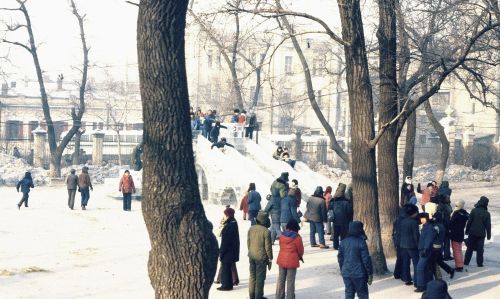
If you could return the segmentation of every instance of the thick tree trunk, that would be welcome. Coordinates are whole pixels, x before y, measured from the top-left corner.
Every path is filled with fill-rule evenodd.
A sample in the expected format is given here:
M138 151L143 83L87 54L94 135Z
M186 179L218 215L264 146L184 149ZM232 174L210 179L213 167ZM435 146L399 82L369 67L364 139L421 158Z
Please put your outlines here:
M387 123L396 117L398 113L398 100L396 60L396 43L397 45L395 0L378 0L379 12L379 27L377 33L379 44L379 87L380 91L379 120L379 131ZM392 225L398 214L399 190L399 175L397 159L397 152L398 134L396 125L392 125L387 128L385 133L380 139L378 145L378 174L380 224L382 231L382 241L386 256L394 256L396 252L392 239Z
M61 166L62 152L58 150L55 151L55 152L51 154L50 160L49 173L50 177L54 178L58 178L61 177Z
M436 118L433 113L432 108L429 101L427 101L423 104L428 118L434 129L437 133L441 142L441 153L440 158L437 169L435 181L440 185L444 177L445 172L449 156L449 149L450 145L443 127Z
M337 0L342 26L342 38L349 43L344 49L346 66L346 77L348 89L350 114L351 119L352 163L351 169L354 204L355 219L363 222L368 238L368 244L372 258L375 274L381 274L387 272L387 267L382 244L379 217L378 194L375 149L369 147L369 141L374 138L374 118L372 90L369 74L361 12L359 0Z
M83 135L84 131L78 130L77 134L76 132L75 135L75 143L74 152L72 156L72 165L79 165L80 163L80 158L81 140L81 136Z
M403 161L403 177L409 176L413 176L414 159L416 134L417 123L416 120L416 112L412 112L408 118L406 123L407 127L406 138L405 149Z
M150 278L157 298L207 298L215 274L218 251L217 242L212 232L212 224L207 220L200 198L194 162L189 115L189 105L185 63L184 41L187 0L142 0L140 4L137 31L138 55L141 93L144 121L144 142L143 197L142 208L151 243L148 266Z

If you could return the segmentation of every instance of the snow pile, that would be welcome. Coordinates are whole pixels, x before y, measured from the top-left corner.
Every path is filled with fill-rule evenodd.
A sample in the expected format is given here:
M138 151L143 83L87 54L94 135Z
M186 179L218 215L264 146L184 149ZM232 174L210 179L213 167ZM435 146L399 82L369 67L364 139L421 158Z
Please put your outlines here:
M127 166L120 166L109 163L103 166L87 165L82 165L67 167L61 170L61 177L65 178L69 174L71 169L75 169L77 174L81 173L82 168L85 166L89 168L89 173L92 183L103 184L106 178L118 178L120 175L120 170Z
M41 168L36 168L30 165L23 159L17 158L13 156L1 153L0 154L0 186L6 185L7 186L15 186L24 176L25 172L30 171L32 175L35 186L39 186L49 184L50 180L48 176L48 171Z
M339 168L330 167L330 166L324 164L318 163L314 169L314 171L315 171L329 178L333 181L334 181L341 183L348 184L352 181L352 176L349 170L343 170Z
M465 181L474 182L491 182L500 180L500 164L486 171L476 170L466 166L460 165L451 165L447 167L444 179L453 182L461 182ZM437 168L437 166L432 164L428 164L418 167L414 167L414 181L419 182L426 182L434 180Z

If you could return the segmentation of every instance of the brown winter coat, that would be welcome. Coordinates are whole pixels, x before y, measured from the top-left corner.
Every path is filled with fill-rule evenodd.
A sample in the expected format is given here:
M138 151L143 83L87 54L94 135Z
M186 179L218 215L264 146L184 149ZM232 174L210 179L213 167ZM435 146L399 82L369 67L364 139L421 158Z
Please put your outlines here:
M83 172L79 175L78 180L78 184L79 188L84 188L91 187L92 189L92 185L90 177L88 173L84 172Z
M240 206L240 210L244 212L242 213L248 213L248 208L249 210L248 203L248 192L245 192L245 193L241 201Z
M119 183L119 191L125 193L134 193L136 192L134 183L133 179L131 175L127 176L123 175Z

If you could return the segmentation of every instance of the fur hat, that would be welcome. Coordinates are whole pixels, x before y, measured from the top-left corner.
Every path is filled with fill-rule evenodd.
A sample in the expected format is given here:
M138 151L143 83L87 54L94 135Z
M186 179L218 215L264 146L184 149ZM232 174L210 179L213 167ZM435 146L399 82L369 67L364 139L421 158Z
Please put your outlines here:
M268 228L270 227L270 220L267 212L263 211L259 211L257 216L256 218L256 222L259 224L264 226Z
M429 214L429 218L433 218L435 214L437 211L437 204L436 204L432 202L429 202L425 204L425 212Z

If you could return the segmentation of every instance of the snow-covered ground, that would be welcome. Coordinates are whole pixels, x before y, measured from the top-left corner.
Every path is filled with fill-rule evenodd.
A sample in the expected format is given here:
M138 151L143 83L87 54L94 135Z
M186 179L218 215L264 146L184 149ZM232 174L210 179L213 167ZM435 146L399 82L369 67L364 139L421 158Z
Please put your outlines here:
M66 205L66 190L61 187L36 187L31 195L29 208L18 211L16 204L20 197L13 187L0 187L0 298L154 298L153 290L150 285L146 265L150 246L139 203L134 200L131 212L122 212L121 202L106 196L116 190L116 186L98 184L92 194L87 211L69 210ZM475 258L465 273L458 273L450 283L450 291L453 298L497 298L500 291L500 205L497 198L500 185L488 183L465 183L454 188L453 195L466 200L469 210L481 194L489 197L494 232L492 241L487 242L485 252L485 268L475 268ZM301 231L306 248L305 261L297 273L296 292L297 298L343 298L343 287L334 249L322 250L309 247L307 223ZM237 265L241 283L231 292L220 292L215 289L218 285L212 288L210 298L247 298L248 268L246 244L246 234L250 224L242 219L241 213L237 210L240 231L241 249L240 261ZM370 288L371 298L421 298L418 294L413 293L413 289L387 276L378 278ZM267 297L274 298L277 274L277 267L274 263L266 281L265 293ZM222 216L222 207L207 203L205 207L208 217L216 226ZM394 260L389 260L389 268L393 268ZM276 257L279 247L273 246Z

